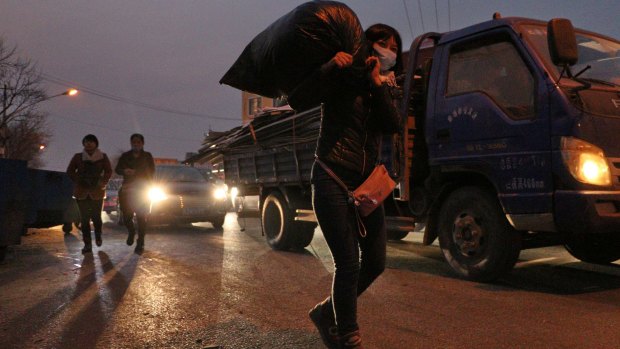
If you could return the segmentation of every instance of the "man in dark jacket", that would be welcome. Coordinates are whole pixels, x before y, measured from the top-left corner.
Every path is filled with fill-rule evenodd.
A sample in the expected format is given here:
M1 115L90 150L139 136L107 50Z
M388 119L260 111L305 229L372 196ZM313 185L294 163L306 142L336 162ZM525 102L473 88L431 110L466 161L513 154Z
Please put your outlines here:
M154 161L151 153L143 151L144 141L144 137L140 134L134 134L130 136L131 150L122 154L115 169L116 173L123 176L123 183L119 193L120 206L123 217L123 221L128 230L127 245L133 245L136 230L133 221L134 214L136 215L138 226L138 237L135 252L140 253L143 251L147 220L148 208L148 204L146 196L146 191L153 178L155 169Z

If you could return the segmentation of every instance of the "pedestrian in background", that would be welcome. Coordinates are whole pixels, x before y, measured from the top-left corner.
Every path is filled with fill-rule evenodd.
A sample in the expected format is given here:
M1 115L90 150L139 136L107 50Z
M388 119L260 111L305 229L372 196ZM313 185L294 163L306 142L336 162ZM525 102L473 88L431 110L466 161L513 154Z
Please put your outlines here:
M122 186L119 192L120 208L123 216L123 221L128 231L127 245L133 245L136 231L133 220L135 214L137 221L137 226L138 237L135 249L135 253L142 253L144 249L145 236L147 224L148 204L146 193L154 175L155 169L154 161L151 153L144 151L144 136L136 133L131 135L130 140L131 146L131 150L122 154L115 169L116 173L123 176L123 181Z
M83 151L74 155L71 160L67 169L67 173L74 183L74 189L73 194L77 202L81 218L81 228L84 244L82 251L83 254L92 252L92 242L90 221L92 221L95 233L96 246L102 246L102 221L101 214L106 186L112 174L112 167L107 155L98 149L99 143L96 135L88 134L82 139Z

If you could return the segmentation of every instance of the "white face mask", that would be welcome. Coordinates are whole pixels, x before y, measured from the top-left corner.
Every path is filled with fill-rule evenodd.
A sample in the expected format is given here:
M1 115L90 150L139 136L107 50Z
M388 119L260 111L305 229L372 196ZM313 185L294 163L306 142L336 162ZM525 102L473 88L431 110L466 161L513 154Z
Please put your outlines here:
M375 53L379 60L381 64L381 71L386 71L390 69L395 66L397 56L394 52L388 49L384 48L379 45L375 43L373 46Z

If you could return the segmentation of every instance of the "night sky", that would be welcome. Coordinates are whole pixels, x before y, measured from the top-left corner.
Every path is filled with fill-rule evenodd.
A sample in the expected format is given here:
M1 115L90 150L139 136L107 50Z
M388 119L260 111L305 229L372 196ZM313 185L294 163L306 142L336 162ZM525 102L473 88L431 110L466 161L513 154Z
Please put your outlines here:
M157 157L184 159L186 152L195 152L199 148L204 135L209 129L226 130L241 124L241 92L218 82L253 37L274 21L305 1L265 0L40 0L0 0L0 35L8 46L17 45L19 54L33 60L47 79L44 87L50 96L57 94L72 86L90 90L74 98L60 97L43 102L39 108L49 114L48 123L54 137L43 155L44 168L64 171L73 153L81 151L81 138L89 132L98 136L102 150L112 157L129 148L129 134L140 131L146 138L145 148ZM344 1L356 12L364 28L378 22L386 23L398 29L407 48L414 37L425 31L447 31L491 19L492 13L498 11L504 16L520 16L547 20L553 17L570 18L575 26L620 38L618 19L620 1L588 1L558 0L508 1L406 0L358 1ZM424 16L420 21L420 7Z

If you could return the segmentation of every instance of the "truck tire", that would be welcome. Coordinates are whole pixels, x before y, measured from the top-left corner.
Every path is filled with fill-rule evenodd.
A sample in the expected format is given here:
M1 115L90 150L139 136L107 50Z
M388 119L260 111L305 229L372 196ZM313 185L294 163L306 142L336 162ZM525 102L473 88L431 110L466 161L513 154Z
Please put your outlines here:
M440 246L445 258L453 269L462 277L470 280L484 282L493 281L513 268L521 249L521 236L519 232L513 229L507 221L504 214L495 197L479 188L475 187L465 187L452 192L443 203L439 213L438 231Z
M272 192L266 198L262 206L261 218L263 230L270 247L276 250L299 250L304 248L311 242L316 224L304 222L298 222L294 220L294 212L289 208L287 203L281 193L277 192Z
M566 250L574 257L584 262L599 264L607 264L620 259L620 237L616 234L578 234L570 237L565 245Z
M313 238L315 229L318 225L315 223L307 222L303 222L293 221L291 227L291 231L295 232L291 235L290 249L293 250L298 251L302 250L310 244Z

